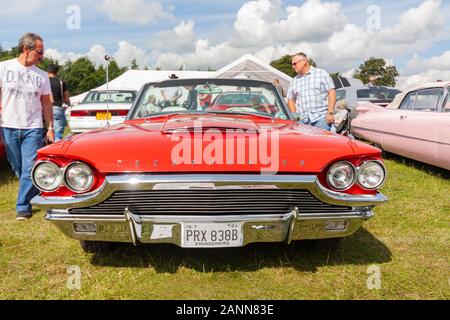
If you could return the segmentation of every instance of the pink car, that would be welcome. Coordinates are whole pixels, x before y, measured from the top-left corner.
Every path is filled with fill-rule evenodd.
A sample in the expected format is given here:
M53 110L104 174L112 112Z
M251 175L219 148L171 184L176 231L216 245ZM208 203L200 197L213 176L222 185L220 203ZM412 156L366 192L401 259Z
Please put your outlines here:
M403 156L450 170L450 81L426 84L406 91L397 95L393 101L385 108L369 103L363 102L359 103L357 109L358 115L352 122L352 132L355 136L373 142L385 150Z

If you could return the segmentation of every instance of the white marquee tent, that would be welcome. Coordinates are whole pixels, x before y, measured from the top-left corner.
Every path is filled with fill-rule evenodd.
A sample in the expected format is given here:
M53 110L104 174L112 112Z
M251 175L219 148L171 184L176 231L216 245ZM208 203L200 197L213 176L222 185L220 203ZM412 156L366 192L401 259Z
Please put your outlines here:
M269 64L250 54L247 54L224 67L213 74L212 77L217 78L247 78L257 80L267 81L273 83L275 79L279 79L280 83L286 93L293 78L274 68Z

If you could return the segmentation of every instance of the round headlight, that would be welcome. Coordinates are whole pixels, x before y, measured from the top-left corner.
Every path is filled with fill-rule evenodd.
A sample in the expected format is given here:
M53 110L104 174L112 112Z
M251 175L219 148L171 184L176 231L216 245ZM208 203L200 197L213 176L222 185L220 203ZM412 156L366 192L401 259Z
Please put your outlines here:
M93 183L94 179L93 173L89 166L83 163L77 162L71 164L66 168L65 173L65 180L66 186L70 189L75 192L82 192L86 191L91 188Z
M375 189L381 186L384 181L385 177L385 172L384 168L380 163L373 161L368 161L363 164L359 167L358 174L358 181L361 186L367 189Z
M350 163L346 162L337 162L330 167L327 174L327 181L329 185L338 190L342 190L350 188L354 183L356 179L356 173L354 167Z
M55 164L51 162L43 162L38 164L37 164L33 171L33 181L36 187L40 190L46 192L50 192L55 190L61 185L62 179L62 175L61 168Z

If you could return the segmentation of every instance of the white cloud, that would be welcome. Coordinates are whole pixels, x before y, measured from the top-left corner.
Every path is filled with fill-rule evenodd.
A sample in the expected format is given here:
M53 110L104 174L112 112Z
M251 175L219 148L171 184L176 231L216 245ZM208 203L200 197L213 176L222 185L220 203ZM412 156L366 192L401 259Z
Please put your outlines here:
M230 46L229 43L223 43L215 46L211 46L208 40L200 39L195 42L195 50L190 53L179 54L171 53L160 53L155 65L163 69L170 69L177 68L183 64L185 64L187 69L192 70L199 70L197 69L205 70L209 67L216 69L220 68L247 53L245 49Z
M105 0L99 5L99 9L113 20L120 23L146 25L160 19L173 18L172 14L168 11L165 11L160 0Z
M119 44L119 49L112 55L117 62L119 66L129 66L134 58L139 66L143 67L149 64L150 58L147 52L143 48L132 45L125 41L121 41Z
M150 47L157 49L163 49L167 51L181 52L185 51L194 50L195 46L196 37L194 33L194 22L192 21L184 22L186 21L182 21L172 30L162 31L157 35L156 40L152 41Z
M404 77L399 77L397 87L402 90L405 90L412 87L426 83L430 82L434 82L438 80L442 80L447 81L450 79L450 70L441 70L431 69L421 73L410 76Z
M256 0L245 3L238 12L234 23L235 35L232 41L233 45L244 47L249 46L257 46L263 44L268 44L283 43L301 41L312 41L316 42L325 39L332 34L334 30L340 30L344 25L346 20L341 11L341 6L338 2L323 3L319 0L308 0L301 6L290 6L283 10L281 0ZM285 19L281 18L282 13L286 15Z
M415 54L406 64L405 72L401 72L402 76L398 80L398 87L403 89L429 82L433 82L437 80L450 80L450 51L446 51L441 55L425 59Z
M329 36L336 30L342 29L346 21L345 17L341 11L341 4L337 2L331 2L323 3L319 0L309 0L299 7L291 6L287 8L288 15L287 19L279 21L278 25L276 26L279 31L277 33L277 39L284 41L296 41L300 40L307 41L316 41L325 39Z
M119 42L117 51L112 54L112 56L120 67L128 67L133 59L135 59L138 65L143 68L145 66L149 65L150 61L150 56L143 48L132 45L125 41ZM87 53L82 54L69 52L61 52L55 49L50 48L46 50L46 56L55 60L62 64L68 61L74 61L82 57L88 57L95 65L105 64L106 62L104 58L107 53L107 51L102 45L94 44Z
M3 4L1 9L0 12L0 18L6 18L14 16L15 17L24 17L29 15L35 12L39 9L39 5L40 5L38 1L33 1L26 5L22 5L24 4L20 2L12 2L8 3L8 5Z
M61 52L56 49L50 48L49 48L45 50L45 55L46 57L57 61L61 64L63 64L68 61L73 61L84 56L85 55L77 53L69 52Z
M447 71L450 70L450 51L445 51L442 55L433 57L427 59L423 58L416 54L411 58L411 60L406 63L406 69L403 75L410 75L415 73L419 73L424 70L431 69Z
M392 27L385 27L380 33L379 37L385 41L390 43L401 44L408 44L417 42L417 40L431 39L436 36L436 30L443 28L445 25L445 18L441 11L441 0L426 0L416 8L412 8L400 15L398 23Z

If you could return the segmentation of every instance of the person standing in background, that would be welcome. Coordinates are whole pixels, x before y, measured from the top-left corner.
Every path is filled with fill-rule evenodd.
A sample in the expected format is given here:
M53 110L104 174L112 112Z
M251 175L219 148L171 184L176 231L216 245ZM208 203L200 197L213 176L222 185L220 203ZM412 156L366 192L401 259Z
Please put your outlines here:
M299 114L302 123L330 131L332 125L334 120L334 109L336 101L336 93L334 83L329 74L324 70L314 67L309 63L308 58L305 53L298 53L292 56L292 66L298 75L292 81L287 94L288 104L291 111Z
M65 112L66 108L70 105L69 93L67 84L58 77L59 66L53 64L47 67L48 76L50 81L52 95L52 99L54 120L54 124L55 142L62 140L63 135L65 127L67 123Z

